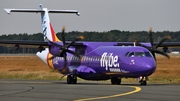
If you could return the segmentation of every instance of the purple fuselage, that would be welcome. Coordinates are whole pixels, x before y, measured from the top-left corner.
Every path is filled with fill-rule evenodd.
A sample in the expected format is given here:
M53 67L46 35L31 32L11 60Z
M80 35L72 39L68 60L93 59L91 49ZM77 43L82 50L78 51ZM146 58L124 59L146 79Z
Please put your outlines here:
M116 42L83 42L83 46L76 47L74 46L70 47L69 49L78 53L82 55L83 59L84 60L81 60L77 57L68 53L67 54L67 66L66 70L70 73L76 70L78 74L78 77L88 80L105 80L109 79L113 77L117 77L136 78L142 76L148 76L152 74L155 71L156 67L156 62L150 51L145 48L138 46L116 46ZM62 73L61 70L64 69L64 58L62 57L56 57L51 60L55 69ZM59 48L55 46L51 46L50 51L51 54L56 54L59 49Z

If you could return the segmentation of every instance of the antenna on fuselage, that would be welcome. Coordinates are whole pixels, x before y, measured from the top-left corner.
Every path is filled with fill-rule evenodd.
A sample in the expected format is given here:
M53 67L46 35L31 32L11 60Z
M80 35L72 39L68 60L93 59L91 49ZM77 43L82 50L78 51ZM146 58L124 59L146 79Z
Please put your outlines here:
M137 40L135 38L134 43L134 48L136 46Z

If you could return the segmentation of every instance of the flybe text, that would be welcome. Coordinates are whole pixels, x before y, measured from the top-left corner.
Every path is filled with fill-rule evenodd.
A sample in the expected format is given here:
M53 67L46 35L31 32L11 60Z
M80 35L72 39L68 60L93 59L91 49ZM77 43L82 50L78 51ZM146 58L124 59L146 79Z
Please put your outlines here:
M104 52L101 57L100 61L100 65L101 67L105 67L105 68L107 71L109 67L119 67L118 59L118 55L113 56L113 53Z

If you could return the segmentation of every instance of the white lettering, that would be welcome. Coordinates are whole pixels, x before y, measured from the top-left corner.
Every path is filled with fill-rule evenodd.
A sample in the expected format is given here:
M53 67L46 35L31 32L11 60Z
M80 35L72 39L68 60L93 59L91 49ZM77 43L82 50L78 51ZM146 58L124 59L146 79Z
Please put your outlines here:
M123 70L119 68L109 68L109 71L112 72L118 72L125 73L129 73L129 71Z
M119 67L119 63L116 62L118 62L118 58L117 54L114 58L114 63L117 63L113 65L115 66L113 67Z
M100 61L100 65L101 67L105 67L105 68L107 71L109 67L119 67L118 59L118 55L113 56L113 53L104 52L101 57Z

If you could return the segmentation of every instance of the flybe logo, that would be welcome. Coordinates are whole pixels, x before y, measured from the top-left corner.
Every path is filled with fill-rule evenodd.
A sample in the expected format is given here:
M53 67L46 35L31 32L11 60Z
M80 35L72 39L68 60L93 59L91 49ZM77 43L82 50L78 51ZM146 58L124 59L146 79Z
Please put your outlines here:
M113 53L104 52L101 57L100 61L100 65L101 67L105 67L105 68L107 71L109 67L119 67L118 59L118 55L113 56Z

